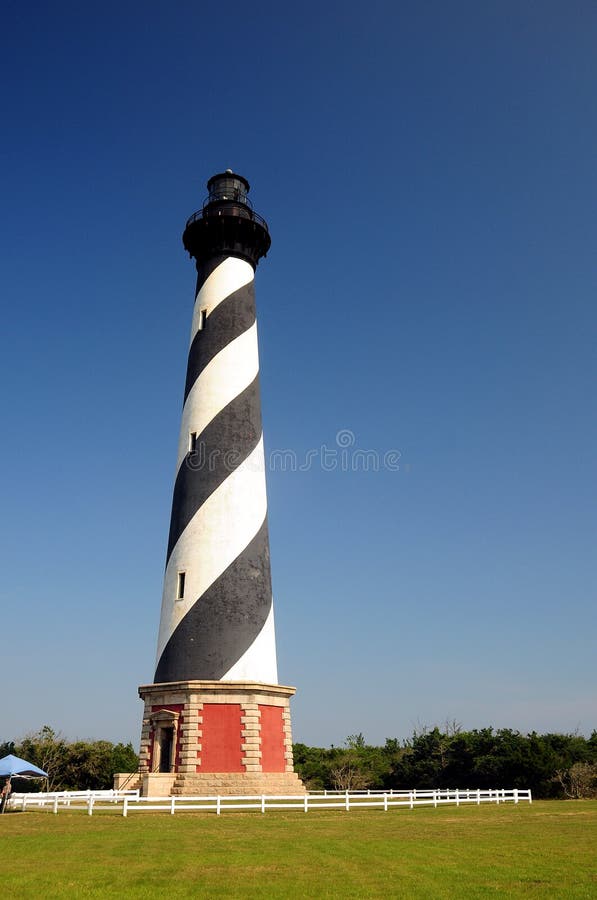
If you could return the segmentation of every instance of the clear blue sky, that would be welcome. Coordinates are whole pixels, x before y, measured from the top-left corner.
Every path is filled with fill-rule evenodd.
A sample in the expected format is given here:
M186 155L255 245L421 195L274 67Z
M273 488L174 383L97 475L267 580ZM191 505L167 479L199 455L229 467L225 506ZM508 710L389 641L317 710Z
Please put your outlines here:
M1 665L4 686L0 738L12 738L48 722L67 735L138 741L141 715L136 686L152 678L195 272L180 243L185 218L202 204L208 176L229 166L250 179L255 208L269 220L273 248L256 273L266 450L335 447L338 430L351 430L355 449L401 452L399 471L337 471L269 472L268 487L280 681L298 686L293 718L295 739L326 746L360 730L371 743L409 735L415 726L456 719L464 725L589 732L595 725L595 325L597 9L590 0L322 3L107 2L100 3L6 3L2 39L2 352L1 579L4 619Z

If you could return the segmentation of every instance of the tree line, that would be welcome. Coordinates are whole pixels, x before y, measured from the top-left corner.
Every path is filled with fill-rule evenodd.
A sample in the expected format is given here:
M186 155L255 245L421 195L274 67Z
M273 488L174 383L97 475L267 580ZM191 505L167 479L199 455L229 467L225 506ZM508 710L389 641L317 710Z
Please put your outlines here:
M310 747L302 743L294 744L295 769L309 790L367 790L455 788L530 788L536 798L579 798L597 797L597 730L588 738L578 734L524 734L516 730L487 728L464 731L456 722L439 727L417 729L407 741L389 737L382 746L368 745L362 733L350 735L341 747ZM132 745L101 740L89 741L68 741L47 724L40 730L17 741L0 742L0 758L11 753L37 765L48 773L48 790L103 789L112 787L114 772L136 772L139 760ZM44 787L40 782L15 780L15 790L35 790Z
M69 741L46 724L39 731L29 734L17 741L6 741L0 744L0 758L12 754L34 764L48 773L47 789L43 781L13 778L13 788L18 791L45 790L98 790L112 788L115 772L135 772L138 766L138 758L131 744L115 743L103 740L85 741Z
M310 790L331 789L335 790L466 788L530 788L536 798L579 798L597 797L597 730L589 738L576 734L523 734L516 730L487 728L463 731L457 723L416 730L408 741L388 738L383 746L368 745L362 734L349 735L343 747L318 748L299 743L294 745L295 769Z

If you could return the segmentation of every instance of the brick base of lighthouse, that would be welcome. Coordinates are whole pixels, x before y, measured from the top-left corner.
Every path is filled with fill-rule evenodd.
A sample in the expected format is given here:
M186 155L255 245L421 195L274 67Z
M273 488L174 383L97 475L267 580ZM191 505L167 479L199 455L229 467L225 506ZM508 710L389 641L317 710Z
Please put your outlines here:
M140 686L139 693L145 704L141 740L139 774L143 796L261 794L296 794L305 792L304 786L294 771L289 703L296 690L291 687L253 682L183 681Z

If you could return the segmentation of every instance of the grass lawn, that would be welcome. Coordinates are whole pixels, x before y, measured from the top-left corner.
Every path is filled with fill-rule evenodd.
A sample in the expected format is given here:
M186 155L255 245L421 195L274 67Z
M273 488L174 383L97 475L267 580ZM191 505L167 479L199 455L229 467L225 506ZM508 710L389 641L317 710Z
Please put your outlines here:
M207 814L134 814L126 819L110 813L59 812L56 816L48 812L9 813L0 817L1 867L0 897L159 897L242 898L449 897L527 896L597 898L597 801L541 802L532 804L383 811L377 810L249 813Z

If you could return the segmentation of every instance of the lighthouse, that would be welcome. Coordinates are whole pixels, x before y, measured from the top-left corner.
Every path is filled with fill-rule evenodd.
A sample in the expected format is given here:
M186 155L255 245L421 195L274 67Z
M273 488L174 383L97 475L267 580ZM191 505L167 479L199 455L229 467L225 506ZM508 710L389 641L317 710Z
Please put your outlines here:
M167 548L162 601L153 683L138 688L145 705L140 748L140 773L143 794L294 793L305 790L293 770L289 701L296 689L278 684L270 562L254 280L256 266L269 250L271 242L267 222L252 209L248 180L228 169L207 181L208 195L201 209L187 220L182 243L196 265L197 275Z

